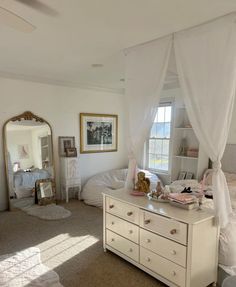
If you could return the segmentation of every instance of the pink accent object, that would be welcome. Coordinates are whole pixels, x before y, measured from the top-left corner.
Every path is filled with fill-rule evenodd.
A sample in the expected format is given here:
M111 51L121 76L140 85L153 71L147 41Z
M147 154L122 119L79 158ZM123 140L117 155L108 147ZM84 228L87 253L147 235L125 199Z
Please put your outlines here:
M147 195L143 192L141 192L133 190L130 194L134 196L144 196Z

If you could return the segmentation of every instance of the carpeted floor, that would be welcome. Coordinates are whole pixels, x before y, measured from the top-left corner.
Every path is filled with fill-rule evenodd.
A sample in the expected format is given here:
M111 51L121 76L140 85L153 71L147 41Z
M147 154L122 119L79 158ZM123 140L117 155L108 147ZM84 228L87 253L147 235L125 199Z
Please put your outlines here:
M20 210L16 210L11 212L0 212L0 255L19 251L32 246L36 246L40 248L41 252L42 263L55 270L58 274L60 278L60 282L66 287L111 287L115 286L124 287L153 287L166 286L127 262L110 252L103 253L102 242L102 210L95 207L88 206L81 202L75 200L63 205L72 212L71 217L62 220L54 221L48 221L39 219L28 215Z

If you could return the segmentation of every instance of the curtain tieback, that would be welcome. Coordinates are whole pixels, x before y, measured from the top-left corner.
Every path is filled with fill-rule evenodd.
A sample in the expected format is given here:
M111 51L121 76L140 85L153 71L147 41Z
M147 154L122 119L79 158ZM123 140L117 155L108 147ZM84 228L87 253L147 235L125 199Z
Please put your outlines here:
M221 162L219 161L214 161L213 164L213 171L219 171L221 168Z

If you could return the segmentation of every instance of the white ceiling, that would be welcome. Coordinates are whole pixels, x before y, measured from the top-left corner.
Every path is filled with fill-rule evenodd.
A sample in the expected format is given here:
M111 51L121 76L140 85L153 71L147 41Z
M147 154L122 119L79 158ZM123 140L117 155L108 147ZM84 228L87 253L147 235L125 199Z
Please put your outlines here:
M124 58L122 49L145 42L184 28L190 27L236 10L236 0L40 0L44 3L57 10L58 16L52 16L46 15L13 0L0 0L0 6L6 8L23 17L38 28L31 33L23 33L6 26L0 21L0 75L38 81L85 87L95 87L120 91L125 84L119 80L124 78ZM102 63L104 67L95 69L90 66L95 63Z

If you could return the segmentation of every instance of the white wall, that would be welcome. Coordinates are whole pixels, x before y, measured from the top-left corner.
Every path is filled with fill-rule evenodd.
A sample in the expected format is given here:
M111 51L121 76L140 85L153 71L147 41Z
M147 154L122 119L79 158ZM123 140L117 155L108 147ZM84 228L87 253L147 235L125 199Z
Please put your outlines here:
M11 158L11 161L12 165L14 162L20 162L20 167L21 169L25 169L29 168L34 165L34 160L32 146L32 142L31 131L29 130L23 130L19 131L7 131L7 142L8 150L10 154ZM29 151L29 157L23 159L19 157L18 146L19 145L28 145Z
M77 147L79 146L79 113L82 112L118 114L118 151L114 152L87 154L81 154L80 158L81 174L83 183L94 174L110 169L123 167L127 166L127 157L124 134L125 134L124 101L123 96L119 94L59 86L56 86L10 79L0 78L0 128L2 129L5 121L13 116L17 115L27 110L31 111L47 120L51 124L53 132L54 155L56 166L57 180L59 176L58 136L75 136ZM3 151L0 154L0 210L6 209L7 203L6 182L4 168ZM2 138L0 138L0 148L2 151ZM58 192L59 187L57 183Z

